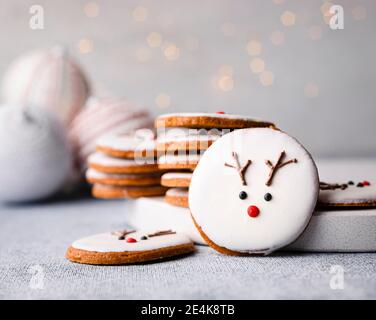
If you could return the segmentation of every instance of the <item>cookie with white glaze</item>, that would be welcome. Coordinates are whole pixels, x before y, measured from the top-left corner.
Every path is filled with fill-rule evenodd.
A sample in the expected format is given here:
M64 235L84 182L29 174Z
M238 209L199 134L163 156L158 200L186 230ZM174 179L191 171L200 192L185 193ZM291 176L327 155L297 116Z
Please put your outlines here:
M201 156L202 155L198 153L195 153L191 154L177 154L179 155L170 154L162 155L162 156L158 158L158 168L161 170L194 170L200 160Z
M158 130L158 136L156 144L156 147L159 153L167 153L172 154L182 150L189 151L198 150L202 151L208 149L212 143L214 143L218 138L231 131L228 129L195 129L180 127L175 128L166 128L163 130Z
M175 256L187 254L194 251L194 246L187 236L175 232L171 230L156 230L152 231L148 230L126 230L109 233L99 234L80 239L72 243L66 253L66 258L75 263L98 265L118 265L136 263L140 263L165 259Z
M134 135L118 135L114 136L106 136L98 140L97 143L96 150L107 155L112 157L133 159L136 158L153 158L157 156L156 144L155 140L150 138L148 139L144 137L138 137Z
M153 159L123 159L111 157L102 153L97 152L90 155L88 159L88 167L104 173L117 174L128 174L151 173L155 173L159 172L157 161Z
M97 184L117 186L151 186L160 185L161 177L161 173L136 174L119 174L103 173L94 169L88 169L86 173L86 180L91 184Z
M320 191L317 206L318 209L331 209L329 208L337 209L341 208L344 209L371 208L376 207L376 186L371 182L367 180L359 181L351 181L351 180L346 183L332 183L320 182Z
M224 136L215 142L203 155L193 174L189 190L189 205L192 217L197 228L207 243L219 252L232 255L268 254L293 242L304 230L310 220L317 201L319 186L318 172L315 164L310 154L298 141L283 132L268 128L255 128L235 131Z
M161 186L157 185L153 186L130 186L108 185L103 184L95 183L92 189L92 193L93 197L100 199L122 199L133 198L146 197L161 196L165 194L168 188Z
M245 116L228 114L221 112L216 113L175 113L162 115L156 118L155 123L156 128L180 127L193 128L216 128L235 129L259 127L274 127L273 123Z
M188 188L172 188L168 189L165 195L165 202L175 206L183 207L188 208Z
M163 174L161 178L161 184L162 186L171 187L176 187L180 188L183 187L188 188L190 184L192 173L190 172L169 172L164 174Z

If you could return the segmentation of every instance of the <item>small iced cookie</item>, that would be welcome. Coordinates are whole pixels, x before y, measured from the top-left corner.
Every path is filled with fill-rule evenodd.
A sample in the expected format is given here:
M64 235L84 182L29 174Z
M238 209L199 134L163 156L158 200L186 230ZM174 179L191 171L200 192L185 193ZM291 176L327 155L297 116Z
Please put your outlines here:
M131 159L138 158L153 158L157 155L156 146L155 140L151 139L146 139L142 137L133 136L127 135L118 135L116 136L107 136L102 138L98 140L96 148L98 151L112 157L125 158Z
M194 150L205 150L209 148L211 144L224 134L231 131L228 129L200 129L178 128L167 128L162 131L160 129L158 133L157 144L157 150L161 152L172 154L176 151L187 150L185 151Z
M66 253L66 258L73 262L85 264L100 265L116 265L147 262L148 261L159 260L179 255L187 254L194 251L194 246L187 236L175 232L170 230L154 231L143 231L125 230L111 233L104 233L91 236L75 241L68 249Z
M98 171L94 169L88 169L86 173L86 179L89 183L94 184L98 183L98 184L118 186L149 186L160 185L161 175L160 173L140 174L113 174L103 173Z
M168 189L165 195L165 202L166 202L172 205L189 208L188 207L188 188L172 188Z
M158 160L158 165L159 169L164 170L183 170L181 169L193 170L195 169L202 155L198 154L184 154L172 155L168 154L161 156Z
M189 190L189 205L194 223L204 239L210 246L220 252L231 255L268 254L291 243L302 233L309 222L317 201L319 186L318 174L316 166L311 156L297 140L280 131L268 128L254 128L250 129L237 130L224 136L215 142L203 155L193 174Z
M92 190L92 194L95 198L104 199L116 199L135 198L142 197L163 196L166 192L168 188L161 186L116 186L100 184L94 184Z
M130 159L123 159L110 157L101 153L97 152L89 156L88 161L88 167L104 173L125 174L151 173L155 173L159 172L157 161L153 159L148 159L147 161Z
M273 123L263 121L253 118L245 116L228 114L219 112L217 113L181 113L165 114L156 118L155 123L155 128L172 127L203 128L214 128L235 129L259 127L274 127Z
M339 208L369 208L376 207L376 186L368 180L362 181L350 181L346 183L328 183L320 182L320 190L317 207L320 209Z
M189 187L192 175L192 173L190 172L169 172L164 174L163 174L161 178L161 185L168 187Z

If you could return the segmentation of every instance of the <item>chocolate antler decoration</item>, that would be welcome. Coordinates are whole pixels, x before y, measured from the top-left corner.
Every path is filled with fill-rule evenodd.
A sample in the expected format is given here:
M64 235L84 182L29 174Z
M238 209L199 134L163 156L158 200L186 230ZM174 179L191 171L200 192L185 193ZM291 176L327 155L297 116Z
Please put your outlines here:
M123 231L118 231L112 232L112 235L118 236L118 240L124 240L127 235L133 233L137 232L134 230L121 230Z
M232 157L234 158L235 162L235 166L225 163L225 166L233 168L237 170L239 174L243 185L247 185L245 178L245 173L247 169L252 162L251 160L247 160L246 164L242 167L240 165L237 153L236 152L232 152Z
M320 182L320 190L332 190L339 189L343 190L347 188L349 186L346 184L340 184L336 183L332 184L323 182Z
M148 237L152 237L161 236L165 235L176 234L176 232L171 230L165 230L161 231L158 231L154 233L150 234L148 234Z
M294 159L296 158L283 162L282 162L286 154L286 152L284 151L282 151L275 165L269 160L266 160L265 162L266 164L271 170L269 174L268 181L267 179L266 185L269 186L271 185L273 178L277 170L291 163L297 163L297 159Z

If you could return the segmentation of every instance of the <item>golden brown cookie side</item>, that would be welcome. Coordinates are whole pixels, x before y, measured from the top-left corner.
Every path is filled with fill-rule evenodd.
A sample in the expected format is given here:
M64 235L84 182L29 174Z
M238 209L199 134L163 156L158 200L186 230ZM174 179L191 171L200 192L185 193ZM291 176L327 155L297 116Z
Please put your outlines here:
M157 155L157 151L155 150L152 152L145 150L135 152L134 150L119 150L111 148L98 145L96 148L97 151L105 154L112 157L119 158L129 159L133 159L136 157L135 156L144 158L148 156L149 157L156 157Z
M249 119L239 119L223 118L207 116L179 116L173 115L170 117L163 117L155 119L155 127L158 128L167 127L165 128L174 127L185 127L194 129L207 128L230 129L257 128L255 127L276 127L273 123L269 122L253 120Z
M189 206L188 201L188 197L182 196L171 196L166 194L164 199L166 203L176 206L188 208Z
M146 187L148 186L142 187L115 187L117 186L112 187L108 186L104 188L95 184L92 189L92 195L97 198L104 199L113 199L132 198L145 197L158 196L162 196L167 192L168 188L162 186Z
M65 256L69 260L76 263L96 265L118 265L136 263L141 263L151 261L160 260L175 256L182 255L194 252L194 246L192 242L188 244L186 244L151 250L144 251L124 252L95 252L77 249L70 246L67 251Z
M116 174L127 174L148 173L156 173L161 172L159 168L157 163L153 164L144 164L116 167L118 166L105 166L98 164L93 163L89 163L89 167L103 173Z
M144 177L146 176L127 178L103 178L87 177L87 181L91 184L99 184L117 186L155 186L160 185L161 179L160 180L160 175L155 175L157 176Z

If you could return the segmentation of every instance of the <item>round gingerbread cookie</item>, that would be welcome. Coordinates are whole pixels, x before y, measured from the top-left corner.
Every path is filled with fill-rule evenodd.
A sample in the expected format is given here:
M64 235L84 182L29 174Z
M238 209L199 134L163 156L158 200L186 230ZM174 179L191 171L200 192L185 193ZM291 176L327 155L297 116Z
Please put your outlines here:
M138 161L137 159L122 159L118 158L110 157L102 153L97 152L89 156L88 161L88 167L104 173L125 174L151 173L155 173L159 172L157 161L153 159L147 159Z
M159 152L172 153L182 150L205 150L220 137L231 130L227 129L200 129L178 128L167 128L163 130L159 130L158 134L157 143L157 147L156 147Z
M268 128L249 129L237 130L224 136L218 140L205 152L193 174L189 191L189 205L194 222L199 231L208 244L219 252L232 255L268 254L291 243L302 233L309 222L317 201L319 186L318 174L316 166L312 158L305 148L295 139L280 131Z
M158 166L160 170L194 170L196 167L202 155L198 154L180 154L176 155L166 154L167 155L162 155L158 160Z
M161 185L168 187L189 187L192 175L192 173L190 172L169 172L164 174L163 174L161 178Z
M156 144L154 139L148 139L143 137L139 137L132 135L119 135L117 136L106 136L98 140L96 148L98 151L112 157L125 158L131 159L144 158L152 158L156 157L157 153L156 148Z
M118 186L151 186L160 184L161 176L159 173L141 174L113 174L103 173L98 171L94 169L88 169L86 173L86 179L89 183L94 184L98 183L99 184Z
M194 251L194 246L187 236L175 232L170 230L153 231L141 230L137 231L133 230L126 230L109 233L104 233L91 236L75 241L68 249L66 253L66 258L73 262L85 264L98 265L116 265L136 263L159 260L171 257L190 253Z
M94 184L92 190L92 194L95 198L104 199L118 199L133 198L144 197L163 196L166 192L168 188L161 186L119 186L99 184Z
M330 183L320 182L320 191L317 206L320 209L340 208L344 209L367 208L371 208L376 207L376 188L373 183L367 180L359 181L353 181L351 180L346 183Z
M180 127L193 128L214 128L235 129L259 127L272 127L276 126L272 123L245 116L228 114L220 112L216 113L181 113L165 114L156 118L155 123L156 128Z
M168 189L165 195L165 202L175 206L185 207L188 208L188 188L172 188Z

